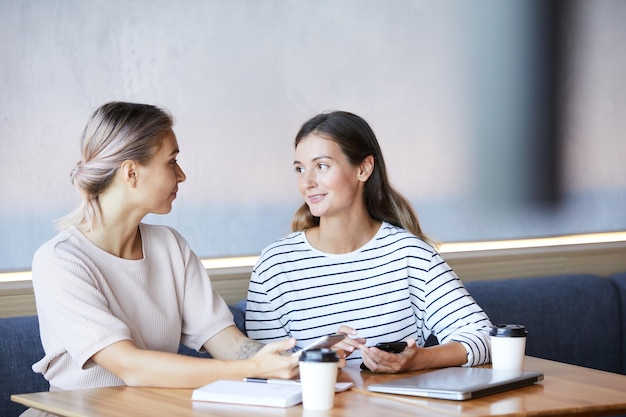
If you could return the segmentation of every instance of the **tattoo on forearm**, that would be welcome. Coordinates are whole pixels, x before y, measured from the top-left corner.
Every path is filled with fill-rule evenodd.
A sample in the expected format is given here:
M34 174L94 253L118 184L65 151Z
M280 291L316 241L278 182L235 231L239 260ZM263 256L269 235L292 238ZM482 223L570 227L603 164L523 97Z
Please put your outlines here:
M264 346L262 343L252 340L247 340L241 345L239 350L236 354L238 359L246 359L251 357L255 354Z

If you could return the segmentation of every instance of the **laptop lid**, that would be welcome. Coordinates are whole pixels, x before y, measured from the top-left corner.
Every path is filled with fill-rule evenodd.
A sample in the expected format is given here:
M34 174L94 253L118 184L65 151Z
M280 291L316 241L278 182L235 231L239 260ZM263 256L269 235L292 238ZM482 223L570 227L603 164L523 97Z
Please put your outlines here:
M535 371L516 371L494 370L490 368L456 367L449 367L383 383L373 384L367 387L369 391L392 394L398 394L450 400L466 400L496 393L533 384L534 383L543 380L543 374Z

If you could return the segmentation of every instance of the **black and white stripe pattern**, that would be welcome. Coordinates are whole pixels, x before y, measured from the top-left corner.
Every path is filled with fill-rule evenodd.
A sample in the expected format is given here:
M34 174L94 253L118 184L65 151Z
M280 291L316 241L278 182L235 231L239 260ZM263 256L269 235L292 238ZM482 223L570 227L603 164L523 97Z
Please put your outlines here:
M414 338L421 347L432 332L441 342L459 341L468 349L468 366L489 362L489 331L491 324L487 316L475 302L456 275L436 251L428 244L401 228L383 222L379 231L371 241L355 252L340 255L322 253L311 246L302 232L297 232L273 243L263 251L252 273L247 302L246 326L249 337L265 342L295 337L300 347L321 336L335 333L341 323L357 329L360 337L368 338L368 345L386 341L396 341ZM349 356L349 361L360 362L360 353Z

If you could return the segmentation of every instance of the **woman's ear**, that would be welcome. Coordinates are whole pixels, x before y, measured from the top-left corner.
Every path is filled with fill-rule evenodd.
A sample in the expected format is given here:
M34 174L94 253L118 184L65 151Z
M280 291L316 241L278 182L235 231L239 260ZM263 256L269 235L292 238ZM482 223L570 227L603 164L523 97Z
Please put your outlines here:
M359 181L366 182L369 178L373 172L374 168L375 159L374 159L373 155L368 155L361 163L359 169Z
M120 171L124 182L129 185L135 187L137 179L137 174L138 170L135 161L129 160L125 160L120 167Z

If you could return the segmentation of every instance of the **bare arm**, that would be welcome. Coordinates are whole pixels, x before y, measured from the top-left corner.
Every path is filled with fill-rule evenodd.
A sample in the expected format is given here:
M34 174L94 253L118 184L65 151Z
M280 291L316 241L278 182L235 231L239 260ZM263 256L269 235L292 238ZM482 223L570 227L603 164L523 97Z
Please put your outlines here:
M101 350L92 357L95 362L119 377L129 386L140 386L182 388L195 388L220 379L241 379L248 376L254 377L291 379L298 375L298 359L279 354L293 347L296 341L291 339L266 345L248 339L233 326L223 330L205 344L215 359L196 358L172 353L139 349L129 340L117 342Z
M244 336L236 327L232 326L223 330L205 343L204 348L214 357L224 359L247 359L252 357L266 345Z

